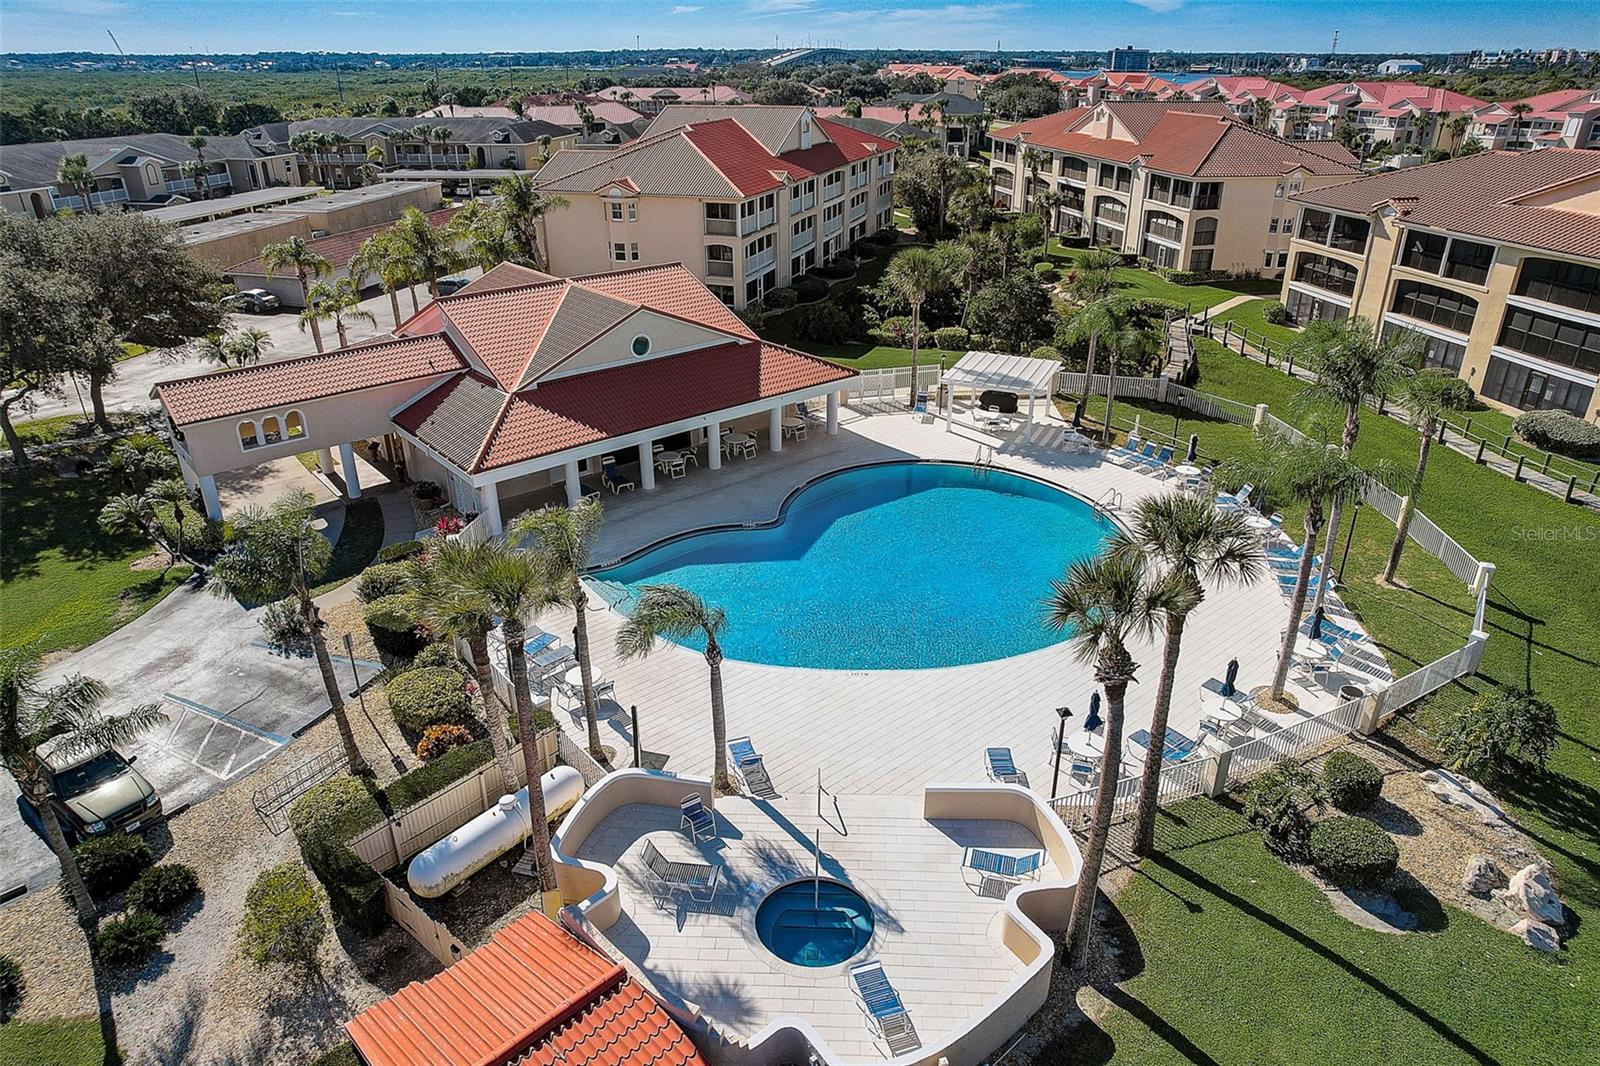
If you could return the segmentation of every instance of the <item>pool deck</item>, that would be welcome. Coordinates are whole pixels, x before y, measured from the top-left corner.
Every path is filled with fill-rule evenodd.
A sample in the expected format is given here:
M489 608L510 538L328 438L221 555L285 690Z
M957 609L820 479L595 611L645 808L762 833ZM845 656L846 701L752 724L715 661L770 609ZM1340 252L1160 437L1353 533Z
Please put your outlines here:
M651 803L631 803L611 811L588 835L576 855L615 868L622 899L622 915L599 936L661 995L684 1009L699 1008L725 1036L744 1043L778 1018L803 1018L837 1055L853 1060L881 1058L847 983L845 964L811 969L781 962L762 946L754 934L754 910L772 887L813 873L813 833L821 832L821 875L854 887L872 904L876 924L871 942L854 960L877 959L901 997L926 1049L969 1022L1025 969L1001 940L1003 898L978 893L973 875L962 876L963 850L970 845L1018 855L1041 849L1031 831L1009 820L925 819L921 796L844 797L820 819L814 799L807 795L769 802L734 796L717 799L720 840L689 844L677 808ZM640 854L648 839L669 858L691 858L722 867L724 882L711 904L654 905ZM1054 861L1047 861L1039 882L1059 877Z
M1035 791L1050 795L1055 707L1069 706L1080 724L1095 686L1091 671L1063 644L1009 658L950 668L885 671L831 671L727 661L723 666L729 736L750 735L782 796L811 796L819 777L833 795L850 796L912 795L929 782L983 780L983 749L1007 745ZM720 470L694 469L681 480L660 479L657 490L604 497L606 519L593 560L601 565L669 536L713 524L770 521L790 492L823 473L870 462L937 458L971 463L983 449L993 448L995 466L1046 480L1092 501L1113 489L1122 494L1125 512L1139 498L1168 490L1161 481L1102 460L1099 450L1076 455L1048 445L1063 423L1054 419L1000 438L963 424L923 423L904 413L868 414L845 408L839 434L830 438L816 426L806 441L788 442L779 455L764 448L753 460L729 460ZM706 666L701 654L663 641L645 660L622 661L613 650L622 615L593 601L589 624L598 675L617 684L601 736L626 765L631 742L625 709L638 705L643 748L673 773L709 776L713 755ZM1247 586L1213 587L1187 624L1170 727L1196 740L1202 683L1222 676L1230 657L1240 660L1239 685L1245 689L1270 681L1288 610L1274 580ZM1160 662L1159 646L1144 641L1130 648L1142 668L1127 697L1125 736L1149 725ZM1305 714L1334 706L1333 693L1290 684ZM571 633L571 611L551 609L538 622L555 633ZM582 719L558 708L557 719L581 744ZM1125 743L1124 773L1136 772L1144 749ZM1042 600L1049 589L1017 588L1016 594ZM928 573L927 595L939 596L939 573Z

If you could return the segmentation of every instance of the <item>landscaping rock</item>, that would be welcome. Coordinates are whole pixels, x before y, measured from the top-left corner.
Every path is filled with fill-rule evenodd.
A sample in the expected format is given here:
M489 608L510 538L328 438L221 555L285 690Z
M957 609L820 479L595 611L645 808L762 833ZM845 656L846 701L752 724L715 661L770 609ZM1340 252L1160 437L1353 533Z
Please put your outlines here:
M1441 803L1473 812L1488 826L1498 826L1506 824L1504 812L1492 794L1481 786L1467 778L1442 769L1424 771L1419 776L1427 788Z
M1547 924L1524 917L1512 927L1511 932L1531 948L1546 952L1554 952L1560 950L1560 938L1556 930Z
M1552 884L1547 867L1539 864L1530 864L1513 875L1507 888L1496 895L1507 908L1530 919L1558 928L1564 924L1563 906Z
M1481 897L1486 896L1506 883L1506 878L1492 858L1483 854L1475 854L1468 860L1462 879L1462 887L1470 894Z

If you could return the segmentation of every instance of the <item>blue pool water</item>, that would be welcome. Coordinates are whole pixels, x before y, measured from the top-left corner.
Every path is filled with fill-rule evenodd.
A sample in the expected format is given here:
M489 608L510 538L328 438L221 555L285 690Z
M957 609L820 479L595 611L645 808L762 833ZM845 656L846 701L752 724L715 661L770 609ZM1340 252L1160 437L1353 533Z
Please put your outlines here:
M839 883L825 880L818 885L810 881L796 882L775 890L758 906L755 922L758 939L778 958L797 965L819 967L842 963L862 951L872 936L874 921L870 906L859 893Z
M902 669L950 666L993 660L1046 647L1068 636L1048 626L1043 602L1069 563L1098 553L1114 528L1077 497L1028 478L956 464L890 463L844 471L817 481L794 496L781 523L763 529L705 532L670 542L593 576L604 593L626 612L641 586L663 582L687 587L728 614L722 645L728 658L769 664L830 669Z

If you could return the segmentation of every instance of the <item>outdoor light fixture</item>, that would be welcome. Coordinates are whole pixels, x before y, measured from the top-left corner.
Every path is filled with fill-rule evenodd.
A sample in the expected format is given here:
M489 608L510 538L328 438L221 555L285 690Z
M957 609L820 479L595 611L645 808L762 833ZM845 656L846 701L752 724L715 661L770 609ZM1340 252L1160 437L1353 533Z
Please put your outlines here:
M1059 719L1059 726L1060 730L1057 737L1051 795L1053 801L1057 796L1061 757L1061 749L1065 745L1066 737L1067 720L1072 713L1069 707L1064 706L1056 709Z

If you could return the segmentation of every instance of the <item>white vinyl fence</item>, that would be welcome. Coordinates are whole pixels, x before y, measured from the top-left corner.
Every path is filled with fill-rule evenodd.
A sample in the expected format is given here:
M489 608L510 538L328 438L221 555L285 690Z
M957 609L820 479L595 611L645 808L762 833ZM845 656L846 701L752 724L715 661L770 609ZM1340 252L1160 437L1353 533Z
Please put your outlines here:
M862 371L858 376L850 381L847 390L847 402L854 404L864 403L891 403L900 399L897 394L910 395L912 383L910 367L898 367ZM917 376L917 389L931 391L937 387L942 371L936 358L933 362L919 365Z

